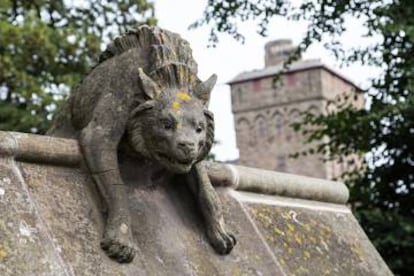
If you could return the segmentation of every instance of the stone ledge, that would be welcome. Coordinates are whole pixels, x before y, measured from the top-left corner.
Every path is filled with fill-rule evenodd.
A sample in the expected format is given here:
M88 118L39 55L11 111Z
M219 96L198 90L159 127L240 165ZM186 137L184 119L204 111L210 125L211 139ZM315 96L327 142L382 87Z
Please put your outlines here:
M219 163L209 162L209 175L214 185L231 187L237 190L304 199L343 204L346 203L349 197L349 191L343 183L296 175L276 172L252 168ZM0 156L10 156L19 161L33 163L42 163L72 167L80 166L82 159L81 151L76 140L22 133L0 131Z
M34 163L42 163L60 165L72 167L81 165L82 156L77 141L73 139L68 139L24 133L0 131L0 155L12 156L18 161Z
M345 204L348 200L349 196L349 192L347 188L343 183L310 177L271 171L241 166L217 163L210 162L208 172L212 183L216 186L230 186L237 190L252 192L263 194L285 196L285 197L305 199L332 203Z

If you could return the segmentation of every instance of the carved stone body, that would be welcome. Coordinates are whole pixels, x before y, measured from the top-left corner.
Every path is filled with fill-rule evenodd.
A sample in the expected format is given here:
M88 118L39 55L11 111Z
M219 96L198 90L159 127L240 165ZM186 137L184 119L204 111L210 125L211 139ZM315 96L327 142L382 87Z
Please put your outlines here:
M77 137L88 168L106 204L106 225L101 245L110 257L120 262L131 262L135 253L130 224L130 217L126 199L126 191L119 171L117 153L121 151L153 166L155 172L159 167L167 175L181 174L194 194L204 218L208 240L219 254L229 254L236 242L235 238L225 230L220 203L208 177L202 161L208 153L212 145L214 137L214 127L213 116L207 109L210 93L216 81L215 74L203 83L197 76L197 66L191 55L191 50L187 42L178 35L155 27L143 26L118 38L101 54L99 63L84 79L72 94L63 110L58 114L49 132L52 136Z

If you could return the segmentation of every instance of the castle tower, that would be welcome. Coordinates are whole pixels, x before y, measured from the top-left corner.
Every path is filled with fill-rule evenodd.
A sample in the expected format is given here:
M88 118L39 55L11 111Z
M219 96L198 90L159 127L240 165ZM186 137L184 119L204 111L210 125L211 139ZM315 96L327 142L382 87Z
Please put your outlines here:
M301 112L308 111L318 114L329 112L333 108L332 101L336 101L345 94L352 95L353 103L357 108L362 108L364 104L363 95L355 92L360 90L353 82L336 70L317 60L301 60L290 65L289 69L281 75L278 84L274 85L275 75L283 70L283 63L295 49L291 41L283 39L267 43L265 47L265 69L241 73L229 82L231 88L232 106L236 131L236 140L240 155L239 164L248 166L322 178L334 178L339 176L344 169L343 165L332 161L328 162L322 162L323 156L313 155L291 159L290 155L310 147L304 143L305 138L289 126L294 122L300 120Z

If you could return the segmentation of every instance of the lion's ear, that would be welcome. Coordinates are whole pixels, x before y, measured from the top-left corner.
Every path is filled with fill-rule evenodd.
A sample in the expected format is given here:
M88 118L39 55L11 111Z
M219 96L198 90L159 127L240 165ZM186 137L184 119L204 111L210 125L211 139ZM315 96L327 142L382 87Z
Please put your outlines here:
M151 109L154 108L155 104L155 101L149 100L151 101L147 101L139 105L132 111L131 116L132 117L136 116L143 112Z
M149 99L155 99L160 95L161 91L161 89L159 85L155 82L147 75L146 75L142 69L143 68L138 68L138 78L143 91L148 98Z
M212 89L216 83L217 79L217 75L213 74L209 79L201 83L195 88L194 92L195 96L201 100L206 107L208 105Z

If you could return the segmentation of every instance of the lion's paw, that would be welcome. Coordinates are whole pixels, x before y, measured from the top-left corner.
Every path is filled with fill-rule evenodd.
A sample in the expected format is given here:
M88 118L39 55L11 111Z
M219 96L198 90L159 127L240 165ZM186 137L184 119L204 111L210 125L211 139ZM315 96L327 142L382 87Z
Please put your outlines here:
M129 231L122 231L122 224L121 231L115 231L108 229L107 230L100 244L102 249L104 250L109 257L121 263L130 263L134 259L136 252L135 248L133 246L132 237Z
M237 241L233 234L227 232L223 230L214 230L208 232L208 236L210 243L218 254L223 255L229 254L232 250L235 245L236 245Z

